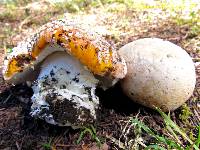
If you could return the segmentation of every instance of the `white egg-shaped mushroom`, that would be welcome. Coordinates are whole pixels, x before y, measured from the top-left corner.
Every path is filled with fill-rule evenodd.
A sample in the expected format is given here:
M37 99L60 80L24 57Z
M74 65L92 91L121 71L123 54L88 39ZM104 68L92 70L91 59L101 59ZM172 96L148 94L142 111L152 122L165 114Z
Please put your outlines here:
M164 111L170 111L174 110L182 105L185 101L189 99L192 94L195 87L196 80L195 69L194 64L191 58L187 53L187 52L180 47L168 41L156 38L143 38L145 39L140 39L127 44L119 50L119 54L125 59L127 66L128 71L126 76L121 82L122 89L127 96L134 101L143 105L151 108L160 107Z
M101 87L105 89L115 84L119 79L124 77L127 71L126 65L122 57L118 56L116 49L106 41L103 37L92 31L81 28L81 26L73 24L64 20L58 20L47 24L40 28L37 33L36 33L26 40L18 44L17 47L13 48L12 52L7 54L4 61L3 71L4 79L7 81L15 84L25 82L30 82L34 93L32 97L31 115L45 120L49 123L57 125L77 127L86 124L91 123L96 120L99 103L99 99L95 94L95 90L97 86Z

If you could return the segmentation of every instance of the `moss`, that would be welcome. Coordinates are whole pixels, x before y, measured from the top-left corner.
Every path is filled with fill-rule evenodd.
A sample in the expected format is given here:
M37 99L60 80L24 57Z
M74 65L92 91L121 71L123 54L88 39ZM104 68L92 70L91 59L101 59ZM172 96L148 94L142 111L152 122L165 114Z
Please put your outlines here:
M189 138L193 141L197 140L196 139L193 132L191 130L189 133Z
M179 118L184 122L188 122L189 117L193 114L192 113L190 109L187 105L188 104L184 104L181 109L181 113L179 114Z
M192 103L193 102L197 102L199 99L199 98L194 96L194 97L191 98ZM200 54L200 49L199 52ZM198 51L197 52L198 54Z

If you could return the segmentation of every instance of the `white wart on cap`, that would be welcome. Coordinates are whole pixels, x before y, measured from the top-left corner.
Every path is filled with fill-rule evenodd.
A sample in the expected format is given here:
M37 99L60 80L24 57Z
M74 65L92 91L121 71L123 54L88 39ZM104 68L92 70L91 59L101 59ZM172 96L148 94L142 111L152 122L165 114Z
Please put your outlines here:
M122 57L118 55L114 47L107 42L106 40L96 33L82 28L64 20L58 20L47 24L40 28L37 33L36 33L26 40L18 44L17 47L13 48L12 52L7 54L4 61L3 71L4 79L15 84L30 81L34 93L32 99L31 115L37 117L44 119L51 124L71 126L80 126L84 124L92 122L97 118L96 114L99 102L98 98L95 94L96 87L99 86L105 89L114 84L120 79L124 77L127 71L126 65Z
M195 85L196 81L195 68L192 60L185 50L178 46L170 42L155 38L144 38L131 42L124 46L119 50L119 54L125 59L127 66L128 71L126 77L120 82L124 92L134 101L151 108L160 107L163 111L167 111L174 110L183 104L187 100L189 99L193 92Z

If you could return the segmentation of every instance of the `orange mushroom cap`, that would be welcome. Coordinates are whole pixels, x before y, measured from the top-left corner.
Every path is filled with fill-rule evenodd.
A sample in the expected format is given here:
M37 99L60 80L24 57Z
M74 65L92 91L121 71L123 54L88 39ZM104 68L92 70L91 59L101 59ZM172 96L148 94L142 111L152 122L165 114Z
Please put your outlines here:
M95 32L92 32L70 23L64 20L58 20L47 24L43 26L34 34L26 40L20 43L14 48L12 52L7 54L4 61L3 74L5 80L11 80L15 75L23 73L26 68L36 65L40 62L47 56L40 58L40 55L46 53L45 55L48 55L56 51L58 51L61 49L55 49L55 51L48 52L44 52L45 48L49 45L56 45L65 50L69 54L76 58L84 65L93 73L97 75L102 76L108 75L108 77L112 78L123 78L127 72L126 65L123 59L117 53L115 48L110 44L101 36Z

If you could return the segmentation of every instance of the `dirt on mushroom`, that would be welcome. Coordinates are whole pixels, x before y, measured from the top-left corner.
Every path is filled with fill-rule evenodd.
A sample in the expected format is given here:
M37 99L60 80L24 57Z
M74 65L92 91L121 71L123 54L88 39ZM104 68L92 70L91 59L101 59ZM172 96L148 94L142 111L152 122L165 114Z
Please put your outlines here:
M200 68L199 61L200 55L198 46L200 37L197 33L196 37L190 33L190 25L187 24L179 25L163 11L156 13L151 10L137 11L134 9L129 9L120 4L120 7L114 4L105 5L105 6L79 13L80 14L66 13L65 16L73 18L76 17L80 21L85 22L83 18L93 18L94 21L89 25L95 28L102 32L110 43L115 44L118 48L131 41L144 37L159 37L177 44L185 49L194 59L196 65L197 81L195 90L193 95L186 104L185 111L181 108L171 113L171 119L175 122L191 136L195 138L197 131L196 127L200 121L199 103L200 95ZM29 116L30 108L30 98L32 94L32 90L25 85L19 85L15 87L5 84L1 76L0 70L0 119L0 149L43 149L49 143L52 148L61 149L82 149L85 147L90 148L94 145L94 141L89 134L85 136L82 142L78 145L76 142L80 135L80 131L64 127L56 127L48 124L40 120L35 120ZM128 123L130 117L137 117L142 120L158 133L163 135L167 134L164 126L162 117L153 111L132 102L122 94L120 87L116 85L117 86L103 93L101 90L96 91L100 98L102 107L100 120L95 126L98 136L102 138L102 143L106 142L109 148L115 147L119 148L119 145L114 142L113 138L118 142L125 143L133 139L135 134L133 129L130 129L126 136L123 130L126 126L131 127ZM10 14L15 20L8 16L0 16L2 27L0 30L0 59L2 64L4 50L16 46L17 41L21 41L29 33L36 29L36 27L48 22L48 18L57 18L61 15L63 15L63 11L56 11L59 9L49 9L47 13L44 11L30 13L29 16L26 16L26 9L18 9L18 7L22 8L22 6L17 6L15 10L15 14ZM144 144L149 144L154 140L147 134L143 133ZM151 19L145 20L154 13L155 18L158 16L161 18L155 20ZM180 140L185 144L188 144L182 139ZM110 11L104 10L109 7ZM4 9L8 9L3 4ZM185 116L180 119L180 115ZM12 16L16 14L18 17ZM48 17L44 18L48 13ZM186 115L188 113L193 115Z

